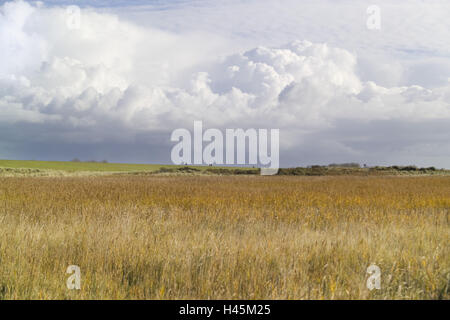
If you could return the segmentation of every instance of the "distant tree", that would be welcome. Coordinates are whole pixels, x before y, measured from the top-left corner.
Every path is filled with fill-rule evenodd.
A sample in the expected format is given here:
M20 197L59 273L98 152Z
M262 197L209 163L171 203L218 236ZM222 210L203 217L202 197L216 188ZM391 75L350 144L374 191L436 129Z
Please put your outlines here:
M81 162L80 159L76 158L75 158L70 161L72 162Z
M103 160L100 162L104 163L108 163L108 161L107 160Z

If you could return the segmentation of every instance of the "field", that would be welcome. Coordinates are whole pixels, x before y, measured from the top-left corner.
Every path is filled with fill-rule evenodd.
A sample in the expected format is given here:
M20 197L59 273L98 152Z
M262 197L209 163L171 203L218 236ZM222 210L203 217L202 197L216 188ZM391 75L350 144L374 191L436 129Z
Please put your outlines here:
M7 177L45 177L96 176L119 175L239 175L260 175L260 169L249 166L245 167L227 166L196 166L174 165L142 164L110 163L93 162L55 161L5 160L0 160L0 176ZM331 166L318 166L287 168L280 168L277 175L310 176L338 176L342 175L359 176L432 176L450 176L450 170L442 169L437 169L433 167L425 168L418 168L414 166L368 167L344 167L329 165Z
M409 299L450 299L450 266L449 244L450 176L365 176L327 176L323 177L287 176L145 176L119 176L49 177L0 177L0 299ZM367 268L372 262L381 268L381 289L369 291L366 286ZM78 265L81 269L81 290L67 290L68 265Z
M7 177L51 177L96 176L119 175L151 175L155 174L172 175L181 175L228 174L259 174L259 170L255 168L247 167L195 166L171 165L146 164L108 163L94 162L50 161L5 160L0 160L0 176Z
M91 162L52 161L42 161L20 160L0 160L0 168L23 169L51 170L54 171L77 172L143 172L147 171L151 172L160 169L161 167L166 168L181 167L181 166L146 164L107 163ZM202 170L209 167L194 167Z

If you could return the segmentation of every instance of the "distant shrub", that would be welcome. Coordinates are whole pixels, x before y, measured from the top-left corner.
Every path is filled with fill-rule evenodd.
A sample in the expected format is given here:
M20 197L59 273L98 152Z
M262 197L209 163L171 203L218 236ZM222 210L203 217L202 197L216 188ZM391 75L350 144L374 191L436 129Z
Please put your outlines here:
M75 158L70 161L72 162L81 162L81 160L77 158Z
M156 172L159 173L164 173L175 172L175 169L174 168L162 167Z
M186 166L184 167L178 168L177 170L181 172L196 172L200 171L199 169Z
M379 166L374 166L376 167L372 167L371 170L382 171L388 170L390 169L389 167Z
M226 175L252 175L259 174L261 170L249 169L236 169L218 168L209 168L205 170L205 172L213 174Z
M279 175L306 175L306 172L311 169L310 168L306 169L307 168L297 167L295 168L283 168L279 169L278 174Z
M338 164L334 163L327 165L330 167L335 167L352 168L359 168L362 166L358 163L352 162L350 163L344 163Z
M250 175L255 174L259 174L260 172L260 170L250 169L235 169L234 168L233 173L238 175L241 174Z
M226 175L227 174L231 174L231 171L227 169L221 168L208 168L206 171L207 173L216 174Z
M416 166L410 165L408 166L406 166L399 169L402 171L416 171L419 169Z

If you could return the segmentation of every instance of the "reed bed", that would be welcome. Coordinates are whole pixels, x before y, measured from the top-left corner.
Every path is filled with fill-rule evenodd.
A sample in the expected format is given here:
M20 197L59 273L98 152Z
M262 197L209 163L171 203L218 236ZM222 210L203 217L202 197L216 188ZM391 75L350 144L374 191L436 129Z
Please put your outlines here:
M449 299L450 267L449 242L450 176L420 177L304 177L282 176L98 176L94 177L0 177L0 299ZM366 286L367 268L372 262L381 268L381 289L369 291ZM81 270L81 290L68 290L66 269L69 265L78 265Z

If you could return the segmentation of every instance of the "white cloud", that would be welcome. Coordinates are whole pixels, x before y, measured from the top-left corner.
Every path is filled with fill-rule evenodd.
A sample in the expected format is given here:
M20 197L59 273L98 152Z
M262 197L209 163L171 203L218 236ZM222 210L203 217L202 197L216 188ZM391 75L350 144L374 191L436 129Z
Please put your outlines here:
M412 158L410 162L433 161L450 167L448 154L429 152L430 148L449 148L450 141L440 138L450 131L431 133L423 141L424 129L438 121L450 121L450 82L432 89L416 85L389 86L362 79L356 53L334 45L304 41L294 41L278 46L261 46L241 52L229 53L234 48L225 37L216 37L208 42L203 37L206 33L191 31L180 34L137 25L109 13L101 13L92 8L83 10L80 30L71 30L66 27L67 11L59 7L32 6L20 0L2 6L0 11L0 129L7 130L9 137L1 137L6 150L22 150L36 141L49 145L63 143L77 145L80 149L89 145L102 145L115 149L120 142L132 144L143 137L160 146L169 145L169 132L178 127L191 127L194 120L202 120L209 127L242 127L281 128L281 146L286 155L285 165L311 161L359 160L384 161L388 158L402 161L414 145L414 135L424 153ZM397 153L386 154L385 144L390 142L376 130L386 128L386 122L404 125L410 124L420 127L422 131L409 130L409 135L396 143ZM155 139L161 135L167 134L167 141ZM388 125L386 131L395 132L394 127ZM135 160L132 153L127 161ZM389 63L384 70L389 71Z

